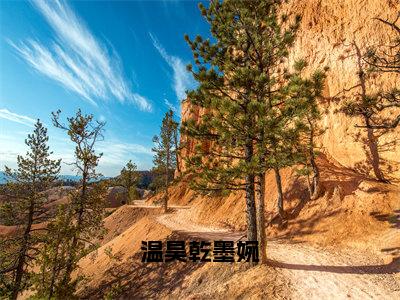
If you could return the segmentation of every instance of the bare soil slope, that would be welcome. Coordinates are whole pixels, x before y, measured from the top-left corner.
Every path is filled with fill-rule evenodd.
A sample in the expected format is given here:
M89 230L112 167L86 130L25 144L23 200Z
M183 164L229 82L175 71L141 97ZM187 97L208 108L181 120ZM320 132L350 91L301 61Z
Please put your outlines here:
M117 209L110 215L104 219L104 226L107 232L101 242L103 244L105 244L121 234L130 227L144 217L160 213L162 209L155 207L151 208L147 208L133 207L128 205L124 205Z
M400 229L400 189L397 182L390 184L383 184L343 166L321 154L318 159L321 174L323 194L318 199L311 201L309 198L305 179L301 177L292 169L285 169L281 171L285 202L284 206L287 213L288 222L283 223L276 220L276 197L277 193L274 175L269 173L266 179L266 218L269 223L268 236L273 237L289 238L299 241L305 241L324 246L334 245L351 246L357 247L381 236L383 232L395 228ZM185 211L185 218L200 224L211 225L239 230L244 230L246 225L244 195L240 193L233 193L228 197L216 197L196 195L188 186L183 180L170 190L172 205L189 205L190 209ZM157 203L163 195L159 194L149 199L147 203ZM400 246L400 235L395 233L394 238Z
M398 258L387 264L381 259L367 251L338 251L332 248L327 250L300 243L293 243L283 240L274 239L268 243L268 255L271 265L282 270L283 274L290 280L292 296L293 299L343 299L347 297L357 299L397 299L400 295L400 282L393 275L399 272L400 262ZM172 214L158 216L156 220L172 230L177 230L184 232L193 237L216 240L236 240L241 237L241 232L232 232L225 229L209 228L195 224L184 217L184 211L180 210Z
M180 213L188 208L172 207L172 214L144 216L134 223L120 235L105 244L96 251L81 261L79 273L86 275L89 279L81 288L78 294L82 297L97 299L115 293L123 299L158 299L162 298L175 299L207 299L211 298L222 299L244 297L252 299L266 298L272 296L277 299L287 299L290 295L288 288L289 281L282 276L273 266L258 266L251 269L247 263L234 264L208 263L154 263L146 264L142 263L140 249L141 241L154 240L179 240L202 239L210 240L227 239L239 239L243 232L232 232L222 228L210 228L200 225L194 224L187 220L182 220ZM139 206L140 207L128 207L133 216L139 214L136 210L160 211L156 208ZM113 258L106 254L112 252ZM121 214L117 210L113 213Z
M248 265L239 263L226 265L218 263L199 264L187 263L161 263L145 264L141 263L140 240L190 239L219 240L239 240L244 232L213 226L208 226L193 222L187 215L191 210L185 207L174 207L171 213L154 215L142 218L123 233L100 248L97 256L92 261L89 257L81 262L83 273L92 276L90 281L81 291L81 296L98 298L117 289L126 298L208 299L212 297L218 299L237 298L308 299L343 299L349 297L355 299L397 299L400 295L400 282L397 276L400 267L398 258L385 262L383 258L368 250L338 249L334 247L323 248L284 239L271 239L268 243L269 266L258 266L251 269ZM119 260L111 259L103 252L109 246ZM155 210L150 205L149 210ZM145 209L143 205L138 209Z

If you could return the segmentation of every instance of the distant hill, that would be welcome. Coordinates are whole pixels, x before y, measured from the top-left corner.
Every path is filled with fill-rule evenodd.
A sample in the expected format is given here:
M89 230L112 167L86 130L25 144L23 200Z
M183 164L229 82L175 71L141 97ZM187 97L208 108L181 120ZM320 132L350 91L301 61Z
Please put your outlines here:
M4 172L0 171L0 184L2 184L6 183L6 178Z
M138 172L140 177L139 176L139 180L137 184L137 187L143 189L149 189L152 182L154 181L155 175L152 171L144 170L140 170L136 172ZM119 175L116 175L118 176L105 178L106 179L110 179L110 180L109 184L114 185L118 185L119 177Z
M80 178L79 176L73 175L61 175L59 176L60 180L65 181L71 181L75 182L79 180ZM7 181L7 179L4 172L2 171L0 171L0 184L5 184Z
M141 174L141 178L138 185L139 188L147 189L149 185L153 180L154 174L150 171L137 171ZM74 175L60 175L59 178L62 182L63 181L69 185L68 183L71 183L76 182L80 180L80 176ZM0 170L0 184L5 184L7 181L7 179L4 172ZM109 179L112 177L101 177L102 181L104 179Z

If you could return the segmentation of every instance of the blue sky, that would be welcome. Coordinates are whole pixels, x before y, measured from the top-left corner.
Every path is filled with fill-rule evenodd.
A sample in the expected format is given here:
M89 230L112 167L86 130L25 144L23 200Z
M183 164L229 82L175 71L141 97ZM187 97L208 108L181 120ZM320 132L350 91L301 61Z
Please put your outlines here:
M106 121L105 140L98 145L99 152L105 152L98 169L106 176L115 176L130 158L137 164L139 169L148 169L152 167L152 137L158 133L162 117L170 106L180 114L180 102L185 96L185 90L194 88L196 84L184 67L192 60L191 51L183 38L183 34L209 36L208 26L201 16L197 7L199 1L166 1L74 1L70 2L18 1L0 1L0 166L7 165L15 168L17 155L26 153L24 140L38 117L47 126L50 138L49 145L55 156L66 162L73 160L73 145L68 139L65 133L53 127L50 118L51 112L61 108L63 117L72 116L79 107L85 113L92 113L97 119ZM64 163L62 173L73 174L69 166Z

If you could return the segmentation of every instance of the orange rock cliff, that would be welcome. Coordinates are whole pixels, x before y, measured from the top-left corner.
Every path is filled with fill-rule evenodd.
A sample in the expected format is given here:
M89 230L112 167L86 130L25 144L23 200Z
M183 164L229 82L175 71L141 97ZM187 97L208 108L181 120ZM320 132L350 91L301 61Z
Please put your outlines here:
M302 20L295 44L291 51L289 59L290 64L301 58L306 60L308 64L306 73L329 66L323 96L320 103L322 113L321 127L326 130L318 139L318 145L321 151L331 160L343 166L364 174L373 176L370 151L367 144L367 130L363 128L357 128L356 124L363 124L360 118L349 117L337 111L345 101L353 98L361 91L357 88L347 91L359 83L357 58L354 44L364 52L368 46L387 44L394 36L394 32L375 18L394 20L400 10L400 1L389 0L293 0L287 4L287 8L290 13L297 13L302 15ZM379 166L387 178L400 179L400 128L386 132L375 130L373 134L377 141L379 156ZM386 73L368 81L367 86L367 93L373 93L380 89L388 90L394 87L400 80L400 76L393 73ZM199 120L202 114L201 109L193 109L188 101L183 101L182 106L182 120L192 119ZM185 146L181 153L182 158L190 155L194 149L194 142L182 135L181 141ZM184 169L183 158L180 165Z

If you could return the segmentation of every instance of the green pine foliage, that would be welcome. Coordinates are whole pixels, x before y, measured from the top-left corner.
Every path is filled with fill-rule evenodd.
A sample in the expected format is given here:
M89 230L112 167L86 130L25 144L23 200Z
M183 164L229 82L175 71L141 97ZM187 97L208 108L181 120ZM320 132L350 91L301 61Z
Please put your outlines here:
M65 130L75 146L75 159L73 165L81 179L77 190L71 193L69 203L61 206L55 219L49 224L46 244L42 249L40 258L41 262L40 271L36 277L36 288L39 297L67 299L73 298L76 286L84 277L79 274L72 279L72 273L77 270L79 260L97 248L97 244L93 242L100 239L104 233L103 220L104 214L106 187L105 183L96 181L101 175L95 170L102 155L95 152L96 143L103 138L102 134L105 123L94 121L92 115L83 115L79 109L75 116L67 119L67 124L63 124L60 120L60 110L53 114L53 124L58 128Z
M188 120L183 124L183 133L196 140L197 144L194 155L187 160L186 164L193 175L192 187L200 191L208 192L212 191L226 194L233 190L246 190L246 196L248 231L248 238L254 241L257 237L254 192L255 176L266 172L267 167L266 163L267 145L266 136L273 137L276 131L274 127L276 116L282 114L281 107L285 101L282 88L288 73L286 69L282 67L287 60L290 48L293 44L300 20L300 16L295 16L293 20L281 12L281 1L213 1L207 8L200 4L202 14L210 25L213 40L204 40L200 35L192 40L185 37L191 47L195 61L195 66L187 66L199 84L198 89L188 92L188 99L193 107L201 108L203 114L200 121Z
M63 290L60 286L61 279L66 268L69 250L69 246L68 242L72 239L74 233L73 228L73 217L72 210L68 208L68 204L63 204L58 207L57 216L47 225L47 233L39 255L37 263L40 269L34 274L33 279L36 295L40 299L46 298L51 299L57 295L58 291Z
M48 139L47 130L39 120L35 124L34 132L29 135L25 142L29 149L25 156L17 156L17 170L12 170L6 166L5 173L9 180L3 191L7 200L0 208L0 214L1 220L5 220L6 224L18 226L16 236L0 238L0 298L7 297L11 299L16 299L18 294L32 285L32 268L37 262L37 258L40 247L44 240L44 230L38 230L34 228L35 224L49 221L49 211L45 206L47 202L47 196L45 192L57 178L59 173L61 160L54 160L50 158L51 154L47 145Z
M322 98L322 92L324 87L324 83L328 69L320 70L315 71L311 76L307 77L303 75L306 65L305 61L301 60L296 62L294 68L295 70L289 81L288 88L288 94L291 100L293 110L296 121L296 125L295 129L291 134L292 137L291 142L292 148L293 162L297 164L303 165L303 169L298 170L300 174L306 175L308 182L309 191L311 199L315 199L321 194L320 179L320 173L316 161L318 153L316 146L315 139L323 133L323 128L320 128L319 122L321 118L321 113L318 103L318 99Z
M127 204L130 204L130 202L138 197L138 192L137 194L136 188L140 178L140 174L137 171L137 165L130 160L129 161L123 168L120 173L118 180L118 183L122 186L126 188L128 192L128 197L129 203Z
M178 148L176 143L178 127L178 123L174 119L174 115L172 110L169 110L163 118L159 136L154 136L153 141L155 145L152 149L154 153L154 157L153 161L155 166L153 172L157 175L154 183L159 185L165 192L163 203L163 208L166 213L168 209L169 194L168 190L174 175L173 173L177 166L177 154Z

